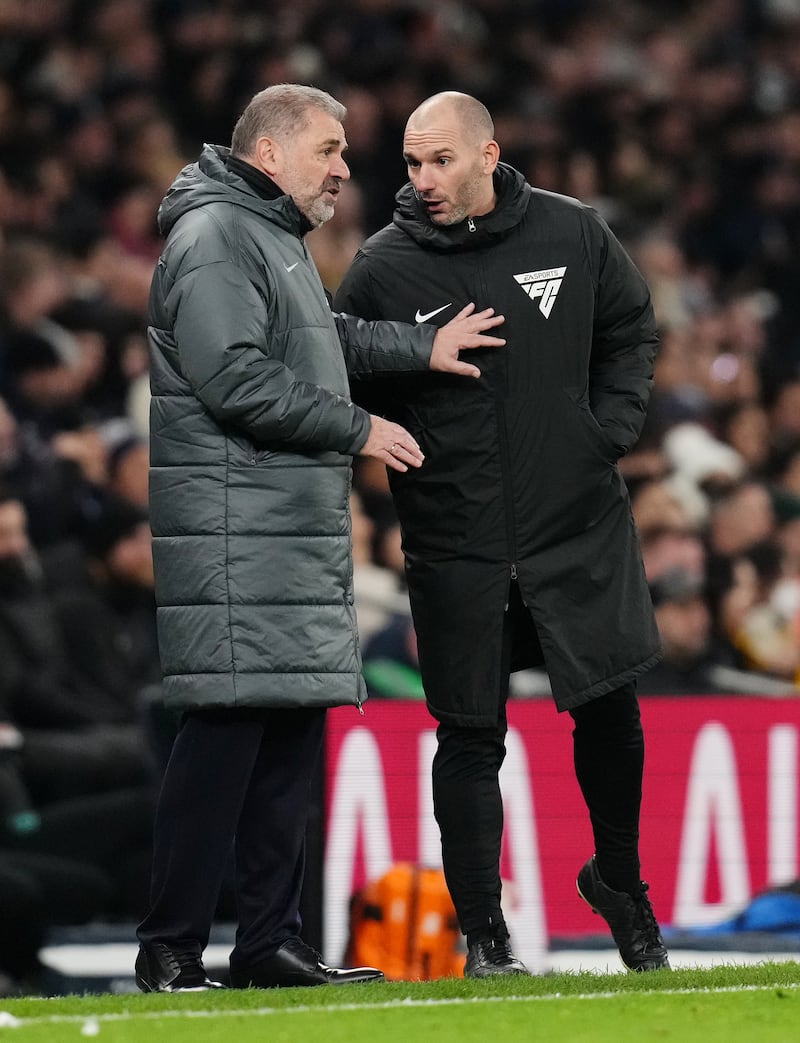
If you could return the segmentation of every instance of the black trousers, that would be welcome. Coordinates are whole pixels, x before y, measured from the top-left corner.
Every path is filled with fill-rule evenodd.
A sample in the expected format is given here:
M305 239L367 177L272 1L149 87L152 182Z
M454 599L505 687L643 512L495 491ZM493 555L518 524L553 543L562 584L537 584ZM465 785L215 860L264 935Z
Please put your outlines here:
M284 941L300 932L299 906L304 871L306 830L312 781L322 744L326 713L324 709L259 710L225 709L189 712L184 716L165 772L156 816L150 910L136 932L141 943L163 942L176 949L191 942L206 947L219 896L233 846L238 926L232 961L247 967L272 954Z
M507 617L501 690L498 694L497 723L493 728L457 727L441 724L437 728L438 747L433 762L433 808L441 833L444 871L463 934L484 931L490 925L502 921L500 860L503 825L503 811L498 775L505 756L506 710L513 634L519 631L519 603L512 600ZM640 879L638 844L644 752L644 741L634 684L629 684L570 712L575 726L573 732L574 769L590 816L599 871L605 882L615 890L635 891Z

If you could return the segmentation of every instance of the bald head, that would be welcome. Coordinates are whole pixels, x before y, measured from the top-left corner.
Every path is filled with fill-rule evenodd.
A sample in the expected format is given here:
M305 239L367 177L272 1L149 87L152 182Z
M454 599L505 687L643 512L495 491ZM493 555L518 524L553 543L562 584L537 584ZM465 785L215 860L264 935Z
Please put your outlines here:
M493 138L494 129L491 117L484 105L471 96L457 92L442 92L426 100L408 118L404 138L404 156L412 184L431 221L438 225L453 225L472 218L486 215L494 208L496 201L493 178L499 157L499 147Z
M460 92L446 91L434 95L427 99L412 113L407 122L406 131L421 131L438 126L448 126L457 132L464 141L473 144L480 144L494 138L494 124L488 109L474 97Z

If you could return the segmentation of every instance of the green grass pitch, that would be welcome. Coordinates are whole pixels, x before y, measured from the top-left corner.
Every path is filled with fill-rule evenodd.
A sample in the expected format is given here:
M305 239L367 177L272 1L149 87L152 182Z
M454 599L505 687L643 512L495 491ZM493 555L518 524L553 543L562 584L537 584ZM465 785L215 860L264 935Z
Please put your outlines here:
M373 985L161 995L87 995L47 999L27 998L0 1000L0 1043L77 1043L96 1038L99 1043L339 1043L451 1043L535 1041L554 1043L624 1043L629 1040L683 1043L791 1043L800 1040L800 962L780 962L743 967L685 968L641 975L578 973L473 981L447 979L431 982L396 982Z

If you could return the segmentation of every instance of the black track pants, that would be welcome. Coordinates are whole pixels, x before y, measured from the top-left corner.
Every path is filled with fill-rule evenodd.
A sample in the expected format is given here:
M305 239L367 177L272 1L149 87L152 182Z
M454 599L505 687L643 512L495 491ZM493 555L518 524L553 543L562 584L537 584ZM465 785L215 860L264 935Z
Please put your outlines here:
M501 907L500 859L503 817L498 776L505 754L506 719L503 711L495 729L461 728L440 724L437 731L439 745L433 763L434 812L441 831L444 871L463 933L476 932L503 918ZM617 890L636 890L640 878L638 847L644 744L634 684L626 685L571 712L574 722L574 759L576 775L590 814L599 871L607 885Z
M569 712L575 723L573 739L575 773L589 811L594 837L598 869L604 882L614 890L637 891L640 879L640 868L638 844L644 758L644 740L635 685L631 683Z
M501 904L500 856L503 823L503 812L498 775L505 753L505 730L504 721L495 729L457 728L440 724L437 730L438 747L433 764L433 789L434 813L440 828L444 872L463 934L478 931L502 919Z

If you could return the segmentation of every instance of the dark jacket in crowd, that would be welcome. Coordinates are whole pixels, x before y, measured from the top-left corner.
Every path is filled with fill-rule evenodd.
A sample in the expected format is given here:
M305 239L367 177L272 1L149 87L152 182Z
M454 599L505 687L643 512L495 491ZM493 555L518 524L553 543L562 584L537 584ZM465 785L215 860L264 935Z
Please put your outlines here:
M151 508L159 636L166 702L175 707L238 706L325 706L359 703L365 698L354 613L349 508L351 457L367 442L369 415L350 401L347 370L363 376L373 368L422 369L428 366L435 329L403 330L388 326L376 331L361 320L334 315L303 239L309 225L288 195L265 198L224 162L229 150L207 145L198 163L183 169L159 209L160 228L169 237L154 277L149 314L151 357Z
M68 640L54 600L39 575L28 573L21 562L5 560L0 569L0 720L4 711L22 728L47 729L77 729L102 724L130 724L136 720L138 710L127 686L120 690L104 682L103 676L84 674L79 666L83 650L75 643L90 635L81 635L79 624Z
M394 221L364 243L337 293L334 307L366 318L445 323L469 301L504 314L506 346L470 354L483 373L479 380L429 374L379 383L381 401L361 399L363 388L354 387L354 397L404 424L419 441L426 458L420 472L389 476L400 521L423 679L431 712L445 722L493 725L501 662L501 637L510 581L515 577L540 637L515 650L514 668L544 660L559 710L575 707L636 677L659 658L659 641L626 490L615 461L638 441L650 392L657 337L648 288L627 254L596 212L577 201L530 187L514 169L501 164L494 178L499 202L492 213L451 226L434 226L424 214L410 185L400 191Z

